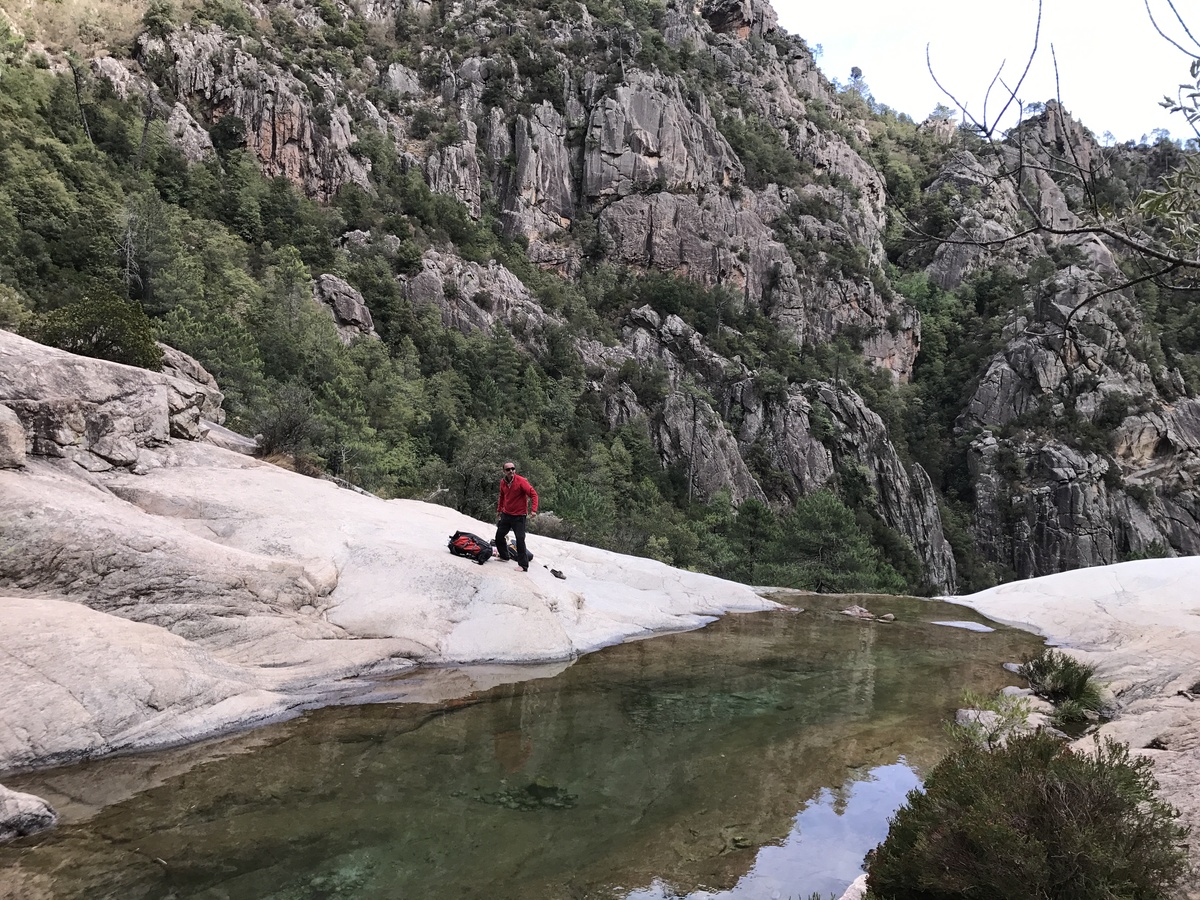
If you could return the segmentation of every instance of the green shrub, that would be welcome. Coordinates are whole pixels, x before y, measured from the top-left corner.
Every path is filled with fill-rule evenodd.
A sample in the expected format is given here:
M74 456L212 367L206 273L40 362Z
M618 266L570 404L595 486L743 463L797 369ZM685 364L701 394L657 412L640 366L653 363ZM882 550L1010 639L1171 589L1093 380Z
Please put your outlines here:
M869 872L870 895L879 900L1151 900L1162 899L1186 871L1185 829L1176 823L1178 812L1156 796L1157 786L1147 759L1131 757L1127 745L1097 741L1094 753L1079 753L1043 732L1011 739L1004 748L990 752L964 743L930 773L923 792L914 790L892 821L889 834L876 853Z
M311 391L303 385L291 383L280 386L273 396L269 405L260 413L257 423L260 430L259 451L261 455L305 453L309 449L321 430L314 411L315 399Z
M994 749L1004 745L1019 729L1026 728L1032 708L1028 699L999 693L989 698L967 690L963 696L962 703L964 708L994 715L984 715L961 724L957 721L948 724L946 730L958 743L967 743L987 749Z
M1038 657L1027 660L1020 666L1020 674L1027 679L1032 690L1039 696L1062 708L1097 711L1103 707L1103 701L1099 686L1094 679L1095 668L1059 651L1045 650Z
M152 324L141 306L109 292L103 291L84 296L70 305L46 314L38 325L35 336L43 343L78 354L158 371L162 369L162 353L156 343Z
M20 294L14 289L0 282L0 328L20 332L25 323L31 318L31 314L27 308Z

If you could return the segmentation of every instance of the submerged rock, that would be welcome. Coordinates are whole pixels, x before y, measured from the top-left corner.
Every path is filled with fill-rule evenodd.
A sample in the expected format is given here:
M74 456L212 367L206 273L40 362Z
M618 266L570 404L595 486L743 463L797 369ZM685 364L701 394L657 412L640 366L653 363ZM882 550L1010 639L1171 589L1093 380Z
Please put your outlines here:
M539 777L524 787L506 789L477 797L480 802L516 810L527 811L542 809L572 809L577 803L578 798L561 787L553 784L543 777Z

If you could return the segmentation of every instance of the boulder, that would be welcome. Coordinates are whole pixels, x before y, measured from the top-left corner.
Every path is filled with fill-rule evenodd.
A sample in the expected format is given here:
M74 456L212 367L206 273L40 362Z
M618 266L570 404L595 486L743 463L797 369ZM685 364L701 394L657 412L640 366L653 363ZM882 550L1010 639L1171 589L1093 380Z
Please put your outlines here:
M171 437L194 439L201 437L200 417L205 405L214 402L210 389L186 379L111 362L84 357L49 348L0 329L0 402L18 415L33 455L70 459L91 470L137 466L143 451L165 445Z
M166 374L189 382L201 389L203 396L200 408L201 416L218 424L224 424L225 415L222 405L224 398L215 379L199 362L189 355L158 341L157 345L162 351L162 371Z
M348 345L358 338L367 337L378 339L370 312L361 293L339 277L331 274L321 274L313 284L313 295L315 300L330 311L336 325L338 336L342 343Z
M58 817L56 812L45 800L33 795L10 790L0 785L0 842L36 833L52 827L57 823Z

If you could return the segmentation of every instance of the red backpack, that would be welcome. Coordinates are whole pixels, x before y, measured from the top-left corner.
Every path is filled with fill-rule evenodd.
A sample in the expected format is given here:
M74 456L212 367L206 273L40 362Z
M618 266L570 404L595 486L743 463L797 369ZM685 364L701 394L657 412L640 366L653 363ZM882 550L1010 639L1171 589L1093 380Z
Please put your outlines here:
M471 533L457 531L449 537L448 548L453 555L472 559L482 566L493 554L493 549L487 541Z

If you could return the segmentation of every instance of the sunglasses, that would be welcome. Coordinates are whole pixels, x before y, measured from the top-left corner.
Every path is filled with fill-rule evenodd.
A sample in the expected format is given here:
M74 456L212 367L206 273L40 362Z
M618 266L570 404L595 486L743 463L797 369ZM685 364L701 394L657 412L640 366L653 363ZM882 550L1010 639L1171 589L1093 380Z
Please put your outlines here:
M515 471L515 467L504 467L504 471L509 472L513 472Z

